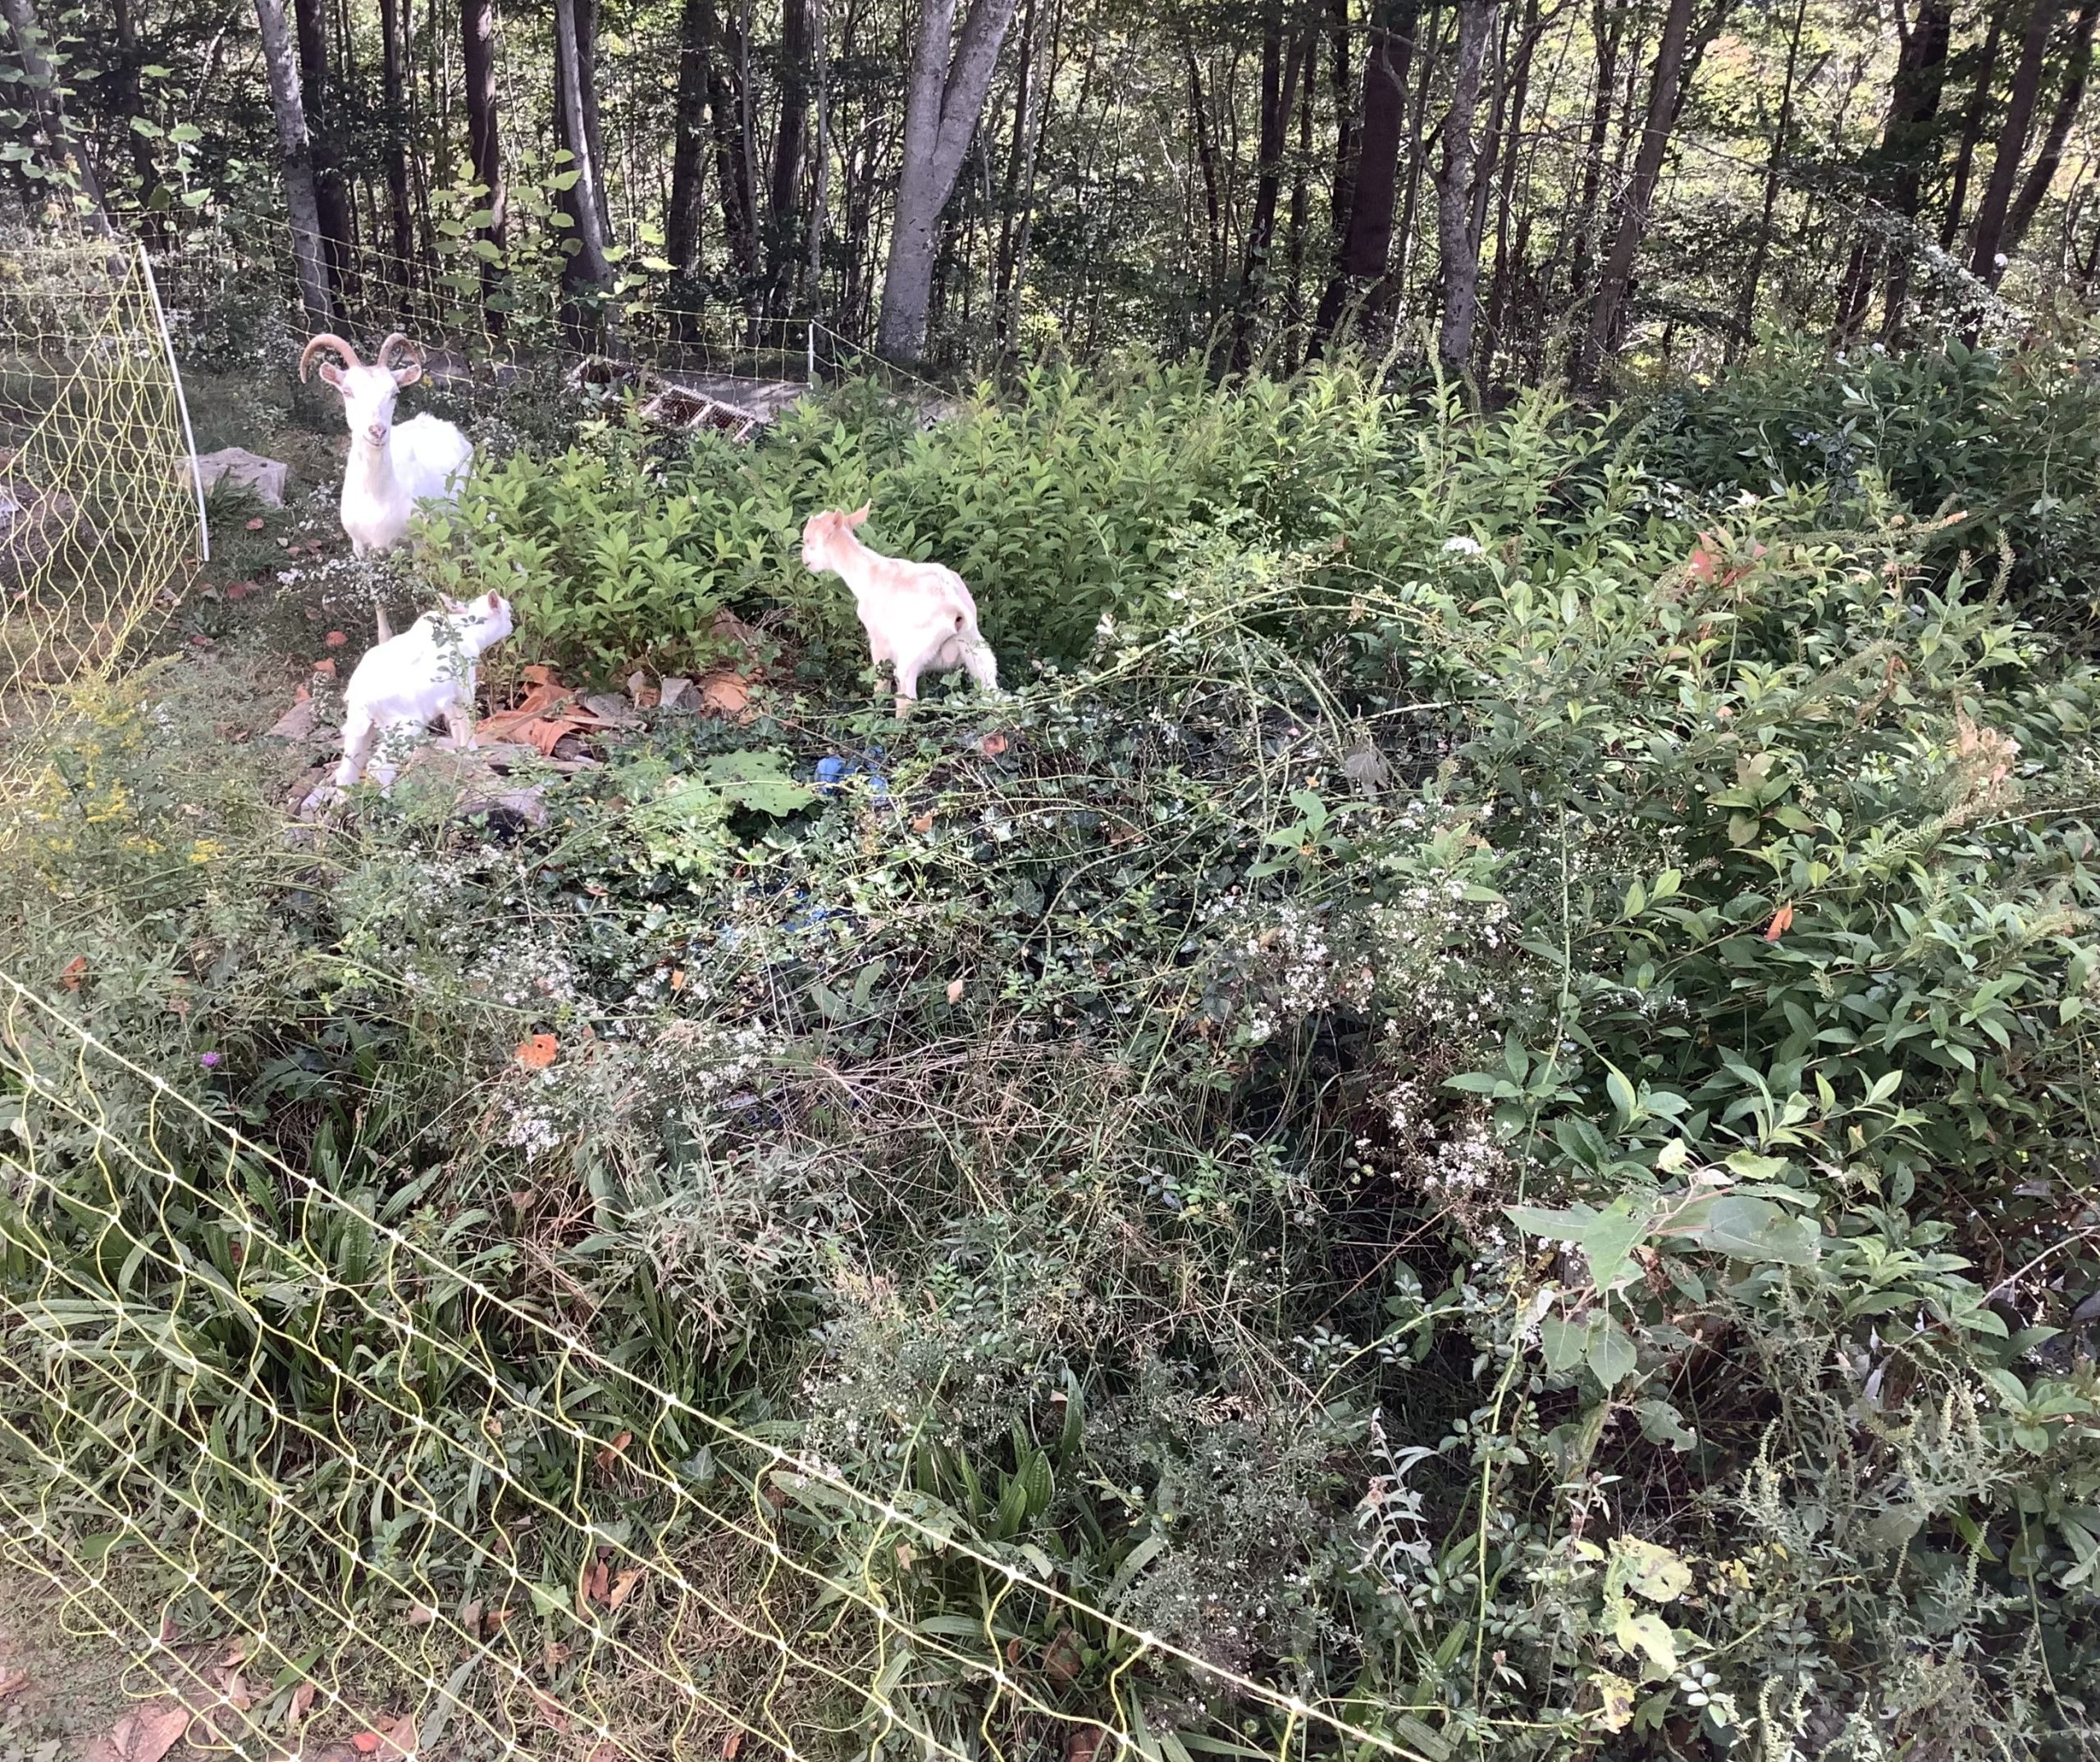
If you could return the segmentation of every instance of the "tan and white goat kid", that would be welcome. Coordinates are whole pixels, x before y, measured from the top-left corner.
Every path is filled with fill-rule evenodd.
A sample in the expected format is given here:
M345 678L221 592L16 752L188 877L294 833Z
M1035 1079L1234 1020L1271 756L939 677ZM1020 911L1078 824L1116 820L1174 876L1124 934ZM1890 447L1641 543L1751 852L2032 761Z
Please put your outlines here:
M975 601L961 577L942 564L888 557L863 545L855 532L870 514L870 504L851 512L827 511L811 515L804 529L801 557L810 571L839 574L852 591L875 665L888 662L894 669L897 714L902 719L916 698L919 678L929 669L939 672L961 666L984 690L997 691L996 658L980 633Z

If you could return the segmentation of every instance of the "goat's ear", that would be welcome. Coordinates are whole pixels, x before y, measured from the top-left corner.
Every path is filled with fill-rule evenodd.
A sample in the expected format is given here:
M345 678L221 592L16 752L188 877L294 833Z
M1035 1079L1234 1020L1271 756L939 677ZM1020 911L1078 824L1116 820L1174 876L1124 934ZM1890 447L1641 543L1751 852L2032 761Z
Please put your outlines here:
M344 368L338 363L332 361L322 361L317 370L322 381L340 390L343 388Z
M501 599L498 591L492 590L487 594L486 600L486 609L491 614L501 609Z
M420 362L412 359L408 363L390 370L398 387L406 387L418 382L423 376L423 369Z
M856 528L862 525L869 518L871 509L871 502L864 503L859 509L842 515L843 520L848 527Z

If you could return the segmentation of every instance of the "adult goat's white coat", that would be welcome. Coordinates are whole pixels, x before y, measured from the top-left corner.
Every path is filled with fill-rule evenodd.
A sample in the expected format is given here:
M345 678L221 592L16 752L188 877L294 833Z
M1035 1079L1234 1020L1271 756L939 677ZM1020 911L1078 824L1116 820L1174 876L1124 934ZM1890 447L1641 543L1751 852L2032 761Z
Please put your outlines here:
M340 354L341 363L322 360L319 373L341 394L350 443L340 504L340 519L356 557L390 550L400 542L418 500L454 501L472 465L472 445L456 426L425 413L398 425L392 419L397 393L423 377L419 349L403 333L395 332L383 341L372 363L363 363L351 345L331 333L311 337L299 359L300 378L304 381L315 355L330 349ZM383 642L391 633L383 608L375 608L379 636ZM390 363L396 349L409 350L410 359L398 368Z
M997 690L997 659L980 633L974 600L961 576L942 564L887 557L861 543L855 531L869 516L869 504L851 512L824 511L812 516L805 525L802 559L811 571L837 573L852 590L875 664L891 662L896 675L897 713L902 718L916 697L918 678L929 667L941 672L961 665L982 689Z

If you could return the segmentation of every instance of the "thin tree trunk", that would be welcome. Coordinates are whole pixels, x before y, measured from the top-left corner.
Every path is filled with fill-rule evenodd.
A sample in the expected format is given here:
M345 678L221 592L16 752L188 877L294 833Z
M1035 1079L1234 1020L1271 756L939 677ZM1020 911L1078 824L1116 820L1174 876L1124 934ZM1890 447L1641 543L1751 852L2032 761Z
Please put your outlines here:
M1633 269L1669 141L1669 120L1678 107L1679 80L1691 21L1691 0L1669 0L1652 74L1646 117L1628 186L1620 202L1612 243L1603 267L1591 318L1582 378L1592 383L1618 345Z
M1335 120L1335 142L1330 199L1331 258L1327 277L1307 344L1308 359L1322 354L1338 322L1348 297L1347 239L1360 153L1360 111L1352 102L1349 49L1349 0L1330 0L1330 71L1331 99Z
M355 280L350 194L336 149L330 89L331 84L327 22L322 0L293 0L301 87L313 158L317 204L339 318L346 316L345 301Z
M1268 0L1263 21L1255 203L1247 234L1239 280L1234 354L1235 367L1243 371L1250 364L1254 334L1267 298L1270 259L1281 185L1282 163L1285 151L1290 98L1295 89L1299 71L1297 41L1294 38L1286 57L1281 0Z
M1367 310L1376 308L1392 291L1404 294L1410 280L1416 235L1420 185L1427 157L1429 93L1440 39L1440 0L1432 0L1426 39L1427 52L1418 55L1417 86L1408 127L1408 153L1404 195L1391 255L1393 260L1386 278L1367 304Z
M81 217L90 230L105 239L116 236L108 219L102 187L92 162L72 132L64 102L63 87L44 50L48 41L34 10L34 0L0 0L0 13L10 27L28 91L28 103L36 114L47 144L52 167L73 185Z
M256 0L259 35L275 125L300 297L313 329L326 329L332 322L327 276L324 267L310 145L283 0ZM11 7L22 0L5 0Z
M683 0L680 17L678 72L674 113L670 193L667 210L666 253L678 281L690 284L701 276L703 207L707 139L707 103L714 16L710 0Z
M1886 207L1906 225L1904 236L1891 238L1888 248L1888 267L1883 299L1883 340L1892 345L1901 333L1915 244L1908 233L1921 209L1924 170L1933 152L1952 30L1952 0L1920 0L1918 11L1903 43L1882 141L1882 153L1888 167Z
M2073 40L2066 58L2062 84L2038 154L2008 214L2000 248L2008 258L2017 252L2061 164L2065 144L2082 101L2090 73L2096 18L2100 18L2100 0L2083 0L2075 18Z
M2048 45L2061 0L2031 0L2004 118L1988 178L1980 199L1973 235L1970 272L1988 285L1995 287L2002 274L2005 259L2002 247L2011 200L2035 111Z
M1491 284L1486 335L1481 348L1479 373L1483 381L1491 376L1495 350L1499 346L1518 270L1510 252L1510 226L1532 61L1543 27L1537 0L1527 0L1504 128L1496 207L1495 276Z
M1010 353L1018 344L1023 294L1027 280L1039 168L1055 94L1063 36L1064 0L1058 0L1052 13L1046 75L1036 82L1035 114L1031 127L1023 180L1019 224L1014 242L1007 294L998 316L1000 346Z
M475 182L485 191L480 201L490 220L481 231L482 240L500 253L508 247L507 199L500 156L493 0L460 0L462 67L469 151ZM494 302L500 286L498 264L484 260L480 276L484 323L491 335L501 332L504 316Z
M1284 324L1289 351L1284 365L1286 373L1294 370L1294 355L1299 345L1303 322L1303 287L1305 235L1310 203L1309 179L1313 157L1313 132L1319 41L1317 28L1308 23L1304 31L1303 75L1299 106L1299 136L1286 231L1286 256L1289 276Z
M924 351L939 221L970 145L1016 0L972 0L959 34L955 31L956 0L925 0L907 91L902 162L878 332L878 347L892 358L914 363Z
M1779 190L1788 137L1792 128L1796 79L1808 0L1797 0L1785 63L1780 107L1769 153L1760 217L1738 308L1737 335L1729 339L1725 354L1730 365L1737 358L1742 340L1752 334L1761 281L1769 249L1773 218Z
M813 62L815 71L816 109L810 221L809 224L806 308L812 316L822 308L820 283L824 236L828 218L830 145L829 123L829 84L824 0L810 0Z
M993 258L993 299L995 313L1002 309L1011 270L1013 240L1018 225L1017 200L1025 145L1033 118L1036 16L1036 0L1023 0L1021 26L1018 42L1012 121L999 204L999 229Z
M400 0L380 0L382 48L382 155L391 231L390 276L399 292L402 314L406 317L413 281L413 236L405 133L404 52Z
M1344 255L1345 274L1360 281L1375 281L1387 276L1390 267L1399 171L1399 153L1408 113L1408 82L1418 52L1418 0L1381 0L1377 22L1372 33L1365 65L1360 144Z
M795 232L809 112L810 0L783 0L783 22L778 57L779 106L769 193L769 279L772 299L777 307L801 253Z
M142 129L131 126L134 118L143 123L149 121L140 76L140 59L134 0L114 0L119 64L116 111L128 139L135 178L138 180L142 236L153 244L165 239L167 195L162 189L151 140Z
M1208 110L1198 65L1192 48L1185 41L1184 52L1197 155L1203 183L1207 208L1209 267L1208 294L1213 301L1221 298L1225 274L1226 240L1221 213L1221 199L1217 155L1210 138L1208 125Z
M721 43L728 53L710 57L709 77L710 108L716 143L717 179L733 262L747 290L759 273L759 249L756 197L743 121L748 107L742 69L743 59L732 26L727 36L714 11L714 0L700 0L707 9L710 42Z
M568 168L577 176L561 197L562 210L569 217L575 250L568 255L563 280L572 293L585 288L600 294L609 290L612 280L603 221L604 210L599 189L600 168L592 152L586 88L595 80L595 69L584 53L591 39L587 20L579 16L590 0L554 0L558 140L571 156Z
M1943 217L1939 241L1942 250L1952 250L1965 217L1965 203L1975 156L1987 121L2006 14L2004 7L1993 7L1967 107L1964 112L1956 163L1947 210Z
M1446 373L1462 374L1469 358L1477 304L1480 235L1475 226L1474 185L1477 153L1474 129L1485 52L1497 18L1498 0L1458 0L1458 34L1452 99L1441 127L1442 159L1435 177L1438 197L1438 235L1442 312L1437 346Z

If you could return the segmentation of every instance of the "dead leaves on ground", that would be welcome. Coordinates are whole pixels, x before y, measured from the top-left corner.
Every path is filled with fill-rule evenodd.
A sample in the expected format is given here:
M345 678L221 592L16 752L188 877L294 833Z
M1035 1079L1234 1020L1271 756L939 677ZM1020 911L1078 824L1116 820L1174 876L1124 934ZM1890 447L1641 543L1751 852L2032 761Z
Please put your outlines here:
M162 1700L139 1704L128 1710L107 1734L92 1739L83 1751L83 1762L158 1762L185 1734L192 1718L189 1710L174 1700Z
M532 746L545 756L552 757L559 742L568 736L600 733L616 725L582 705L578 692L561 685L553 668L533 664L522 670L528 688L515 707L491 714L478 724L477 736L484 740L514 742Z

